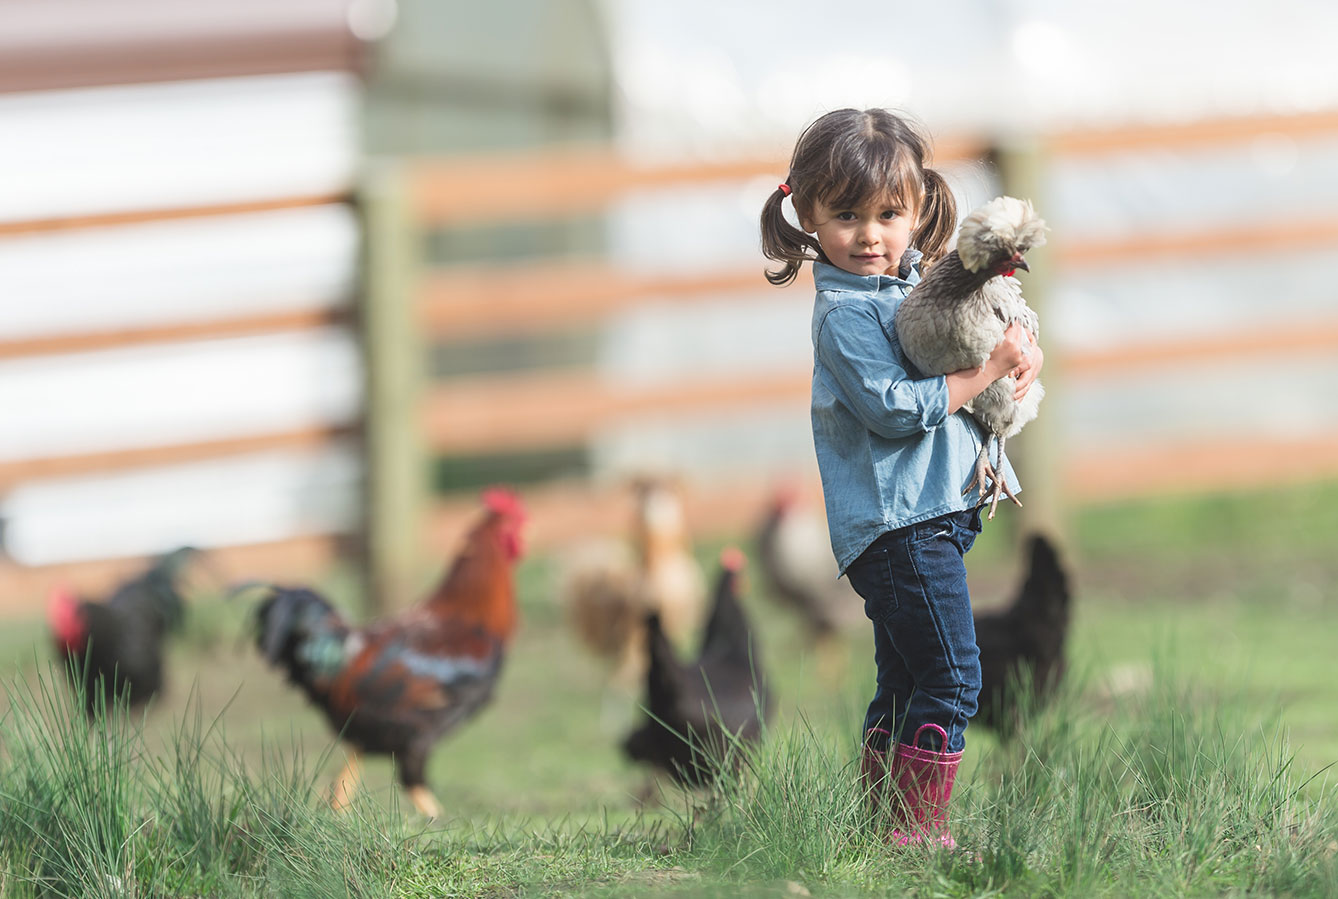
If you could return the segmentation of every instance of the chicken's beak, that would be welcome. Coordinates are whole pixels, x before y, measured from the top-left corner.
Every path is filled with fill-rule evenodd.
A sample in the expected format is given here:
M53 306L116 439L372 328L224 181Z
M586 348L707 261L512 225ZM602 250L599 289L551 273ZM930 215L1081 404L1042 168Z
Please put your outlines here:
M1030 270L1028 264L1020 254L1015 256L1009 263L1017 269L1029 272Z

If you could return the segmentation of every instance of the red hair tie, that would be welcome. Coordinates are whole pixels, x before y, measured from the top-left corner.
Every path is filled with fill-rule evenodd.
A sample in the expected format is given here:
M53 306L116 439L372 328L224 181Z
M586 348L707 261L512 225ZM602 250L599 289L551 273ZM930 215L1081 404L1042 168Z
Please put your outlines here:
M778 185L778 189L782 192L784 196L790 196L792 192L791 187L786 183L783 182Z

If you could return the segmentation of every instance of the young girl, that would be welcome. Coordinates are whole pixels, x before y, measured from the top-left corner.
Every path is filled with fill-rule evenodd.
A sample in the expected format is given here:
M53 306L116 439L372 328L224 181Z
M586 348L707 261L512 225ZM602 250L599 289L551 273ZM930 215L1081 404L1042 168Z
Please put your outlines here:
M1027 337L1015 324L981 368L925 378L904 356L893 329L896 309L926 267L941 257L956 226L956 203L942 175L927 166L927 143L906 120L884 110L843 109L818 118L798 139L787 178L766 202L761 219L763 252L782 267L766 274L773 285L791 282L805 261L812 261L817 291L811 329L813 343L812 424L832 544L840 569L863 599L875 634L876 690L863 724L863 777L876 814L892 827L890 838L902 844L936 838L949 848L955 844L947 829L947 804L965 743L964 732L976 709L981 676L963 558L981 529L980 512L962 495L973 473L983 434L962 407L1000 376L1018 376L1017 396L1024 394L1038 374L1044 356L1022 351ZM785 220L784 198L791 198L802 232ZM1007 459L998 474L1019 489Z

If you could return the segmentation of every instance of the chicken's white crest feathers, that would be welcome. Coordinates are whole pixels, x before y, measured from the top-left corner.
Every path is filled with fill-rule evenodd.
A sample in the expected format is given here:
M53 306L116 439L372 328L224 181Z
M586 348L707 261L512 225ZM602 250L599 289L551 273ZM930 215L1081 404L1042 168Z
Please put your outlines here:
M957 250L964 267L971 271L979 271L987 266L1001 262L1045 243L1045 222L1035 212L1030 201L1007 196L1000 196L977 208L965 218L959 230Z

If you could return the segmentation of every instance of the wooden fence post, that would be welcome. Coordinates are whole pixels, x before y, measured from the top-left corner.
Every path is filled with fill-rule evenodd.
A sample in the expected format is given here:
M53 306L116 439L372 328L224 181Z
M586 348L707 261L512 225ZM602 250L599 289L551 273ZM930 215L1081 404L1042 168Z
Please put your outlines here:
M1061 354L1046 330L1047 313L1055 277L1052 261L1057 255L1049 244L1028 254L1029 272L1021 275L1027 303L1037 312L1041 322L1041 345L1047 351L1042 379L1046 392L1039 417L1008 443L1009 455L1018 471L1023 490L1018 520L1020 533L1039 531L1063 539L1069 530L1068 506L1063 493L1064 454L1060 410L1064 385ZM992 151L1005 194L1032 201L1041 218L1046 217L1048 155L1043 144L1033 138L1002 143ZM1056 238L1053 232L1048 237L1052 243Z
M361 328L366 381L365 410L365 465L364 516L366 604L369 613L403 607L413 599L422 562L426 498L429 490L428 461L419 420L427 348L416 324L415 291L421 251L420 237L410 209L405 170L393 160L381 160L368 164L362 190L364 233L364 284Z

